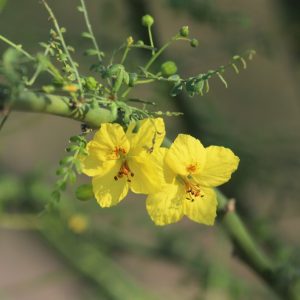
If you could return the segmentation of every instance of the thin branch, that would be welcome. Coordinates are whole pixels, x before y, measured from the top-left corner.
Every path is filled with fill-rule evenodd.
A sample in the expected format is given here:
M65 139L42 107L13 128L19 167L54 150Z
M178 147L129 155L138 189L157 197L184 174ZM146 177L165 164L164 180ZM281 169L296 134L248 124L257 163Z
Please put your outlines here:
M82 11L84 15L85 22L88 29L89 34L90 34L93 44L97 52L97 56L100 63L102 63L102 59L100 49L94 34L93 31L89 18L85 3L85 1L83 0L81 0Z
M0 123L0 132L4 126L4 125L6 122L11 112L11 109L8 109L4 114L4 116Z
M58 23L52 10L49 6L45 0L41 0L49 14L54 26L57 33L59 37L60 41L65 53L67 56L73 70L82 96L84 95L83 89L81 81L78 70L75 63L72 58L69 51L62 34L61 29Z
M29 59L34 61L35 59L34 57L22 48L22 45L18 45L14 43L6 38L4 36L0 35L0 40L1 40L15 49L24 55Z
M1 93L4 89L0 87L0 107L4 107L9 101L11 104L11 110L44 113L65 117L79 121L84 123L93 128L99 128L100 124L104 122L112 122L116 121L116 117L110 111L109 107L101 107L98 105L91 108L86 111L84 109L82 113L76 113L76 111L70 106L70 102L68 97L47 94L41 93L34 93L27 90L22 91L17 95L17 99L9 99L10 95L2 94Z

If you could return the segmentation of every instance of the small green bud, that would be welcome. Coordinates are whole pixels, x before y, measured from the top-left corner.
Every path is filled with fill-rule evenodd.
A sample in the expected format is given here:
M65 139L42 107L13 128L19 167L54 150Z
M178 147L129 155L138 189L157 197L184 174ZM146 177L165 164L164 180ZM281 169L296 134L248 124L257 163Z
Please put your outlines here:
M195 47L194 48L198 46L199 45L199 41L197 39L193 38L190 42L191 47Z
M85 79L85 83L86 87L90 90L96 90L98 86L98 82L97 81L94 77L90 76Z
M153 17L150 15L148 14L142 17L142 25L146 27L149 27L153 25L154 21Z
M180 30L180 35L183 37L188 37L189 33L189 27L187 26L182 26Z
M141 40L138 40L136 44L140 46L143 46L144 44L145 43Z
M126 41L127 42L127 46L131 46L134 42L134 40L132 36L129 36Z
M163 76L168 77L176 73L177 72L177 68L176 64L172 61L167 61L161 65L161 72Z
M50 85L45 85L47 86L43 86L42 89L44 92L49 94L54 92L55 91L55 87Z
M76 191L76 195L77 199L81 200L82 201L87 201L94 198L94 195L93 191L92 186L91 184L84 184L80 186L79 186Z

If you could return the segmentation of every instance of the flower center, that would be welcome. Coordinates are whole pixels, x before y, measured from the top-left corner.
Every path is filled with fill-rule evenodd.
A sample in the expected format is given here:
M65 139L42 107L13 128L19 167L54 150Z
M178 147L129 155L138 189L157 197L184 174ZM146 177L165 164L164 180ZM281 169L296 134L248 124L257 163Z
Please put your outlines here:
M190 165L186 167L186 170L190 173L194 173L197 169L197 165L195 164L190 164Z
M185 188L186 192L185 199L187 200L191 200L189 201L194 202L197 198L202 197L200 198L204 197L204 195L200 188L199 184L195 183L190 180L184 180L185 184Z
M114 152L116 158L120 158L118 157L123 156L126 154L126 150L122 147L119 147L117 145L113 151L113 154Z
M132 172L131 171L128 165L127 161L124 161L121 166L119 171L116 176L114 176L115 181L117 181L119 179L123 178L124 176L127 177L127 182L131 182L131 178L134 177L134 173Z

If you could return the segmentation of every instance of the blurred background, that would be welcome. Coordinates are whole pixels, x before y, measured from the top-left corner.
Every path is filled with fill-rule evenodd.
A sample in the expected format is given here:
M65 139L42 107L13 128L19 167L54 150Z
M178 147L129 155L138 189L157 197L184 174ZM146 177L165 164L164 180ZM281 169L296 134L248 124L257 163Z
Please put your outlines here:
M163 228L155 227L146 214L144 197L130 196L118 206L110 209L102 209L93 201L82 203L75 199L73 187L68 191L59 205L60 214L44 215L43 227L39 225L34 217L48 200L55 181L55 170L71 135L80 133L80 124L70 120L52 116L13 112L0 134L0 299L10 300L67 299L172 299L177 300L214 299L277 299L275 294L246 266L234 257L233 248L219 225L209 228L185 221ZM154 85L137 89L136 94L159 104L162 108L184 112L183 116L166 119L169 136L173 138L180 132L189 133L199 138L206 145L214 144L230 147L241 159L240 169L234 174L232 181L222 188L228 197L236 199L237 208L254 236L269 254L278 262L299 262L299 229L300 101L300 3L290 0L217 1L209 0L102 0L96 1L86 0L93 28L100 46L107 53L121 45L130 34L136 40L147 39L146 30L140 24L140 18L147 12L155 17L154 36L156 45L160 45L177 32L182 25L189 25L191 35L199 40L199 47L195 49L184 43L178 43L168 49L161 61L173 59L184 77L204 72L229 62L232 56L243 53L248 49L256 49L257 55L239 75L228 69L224 75L228 83L228 89L216 77L210 81L210 92L202 97L190 98L184 94L170 99L168 86ZM47 14L38 0L8 0L0 9L0 34L23 46L31 54L42 50L38 43L48 40L50 25ZM82 39L80 33L86 29L82 17L76 8L80 1L68 0L48 0L61 25L67 28L66 36L68 43L76 48L76 58L83 73L87 74L91 60L82 56L90 41ZM145 60L148 53L132 51L130 68ZM1 55L8 46L0 43Z

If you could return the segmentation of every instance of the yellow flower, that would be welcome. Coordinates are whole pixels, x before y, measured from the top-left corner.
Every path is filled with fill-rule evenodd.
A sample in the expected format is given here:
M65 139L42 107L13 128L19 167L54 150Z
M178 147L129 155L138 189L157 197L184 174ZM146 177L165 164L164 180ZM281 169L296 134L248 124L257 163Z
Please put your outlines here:
M88 155L82 160L82 171L87 175L92 177L93 192L100 206L104 207L108 207L118 204L127 194L129 189L136 193L148 194L159 189L163 181L163 175L162 164L163 156L162 152L159 148L165 136L165 128L163 119L159 118L153 119L149 118L141 121L136 132L137 123L130 123L126 133L120 125L108 123L102 124L98 132L95 134L94 139L87 144L87 149ZM151 154L156 152L156 155Z
M150 194L147 199L147 209L152 220L158 225L165 225L179 221L185 215L190 219L196 222L208 225L212 225L215 221L217 204L216 195L213 188L226 182L230 179L231 175L237 168L240 159L229 149L217 146L212 146L205 148L200 141L189 135L179 134L166 154L164 160L165 177L168 184L159 192Z
M88 225L88 221L86 217L84 215L78 214L73 214L68 220L68 225L71 230L75 233L79 234L82 233L87 230Z

